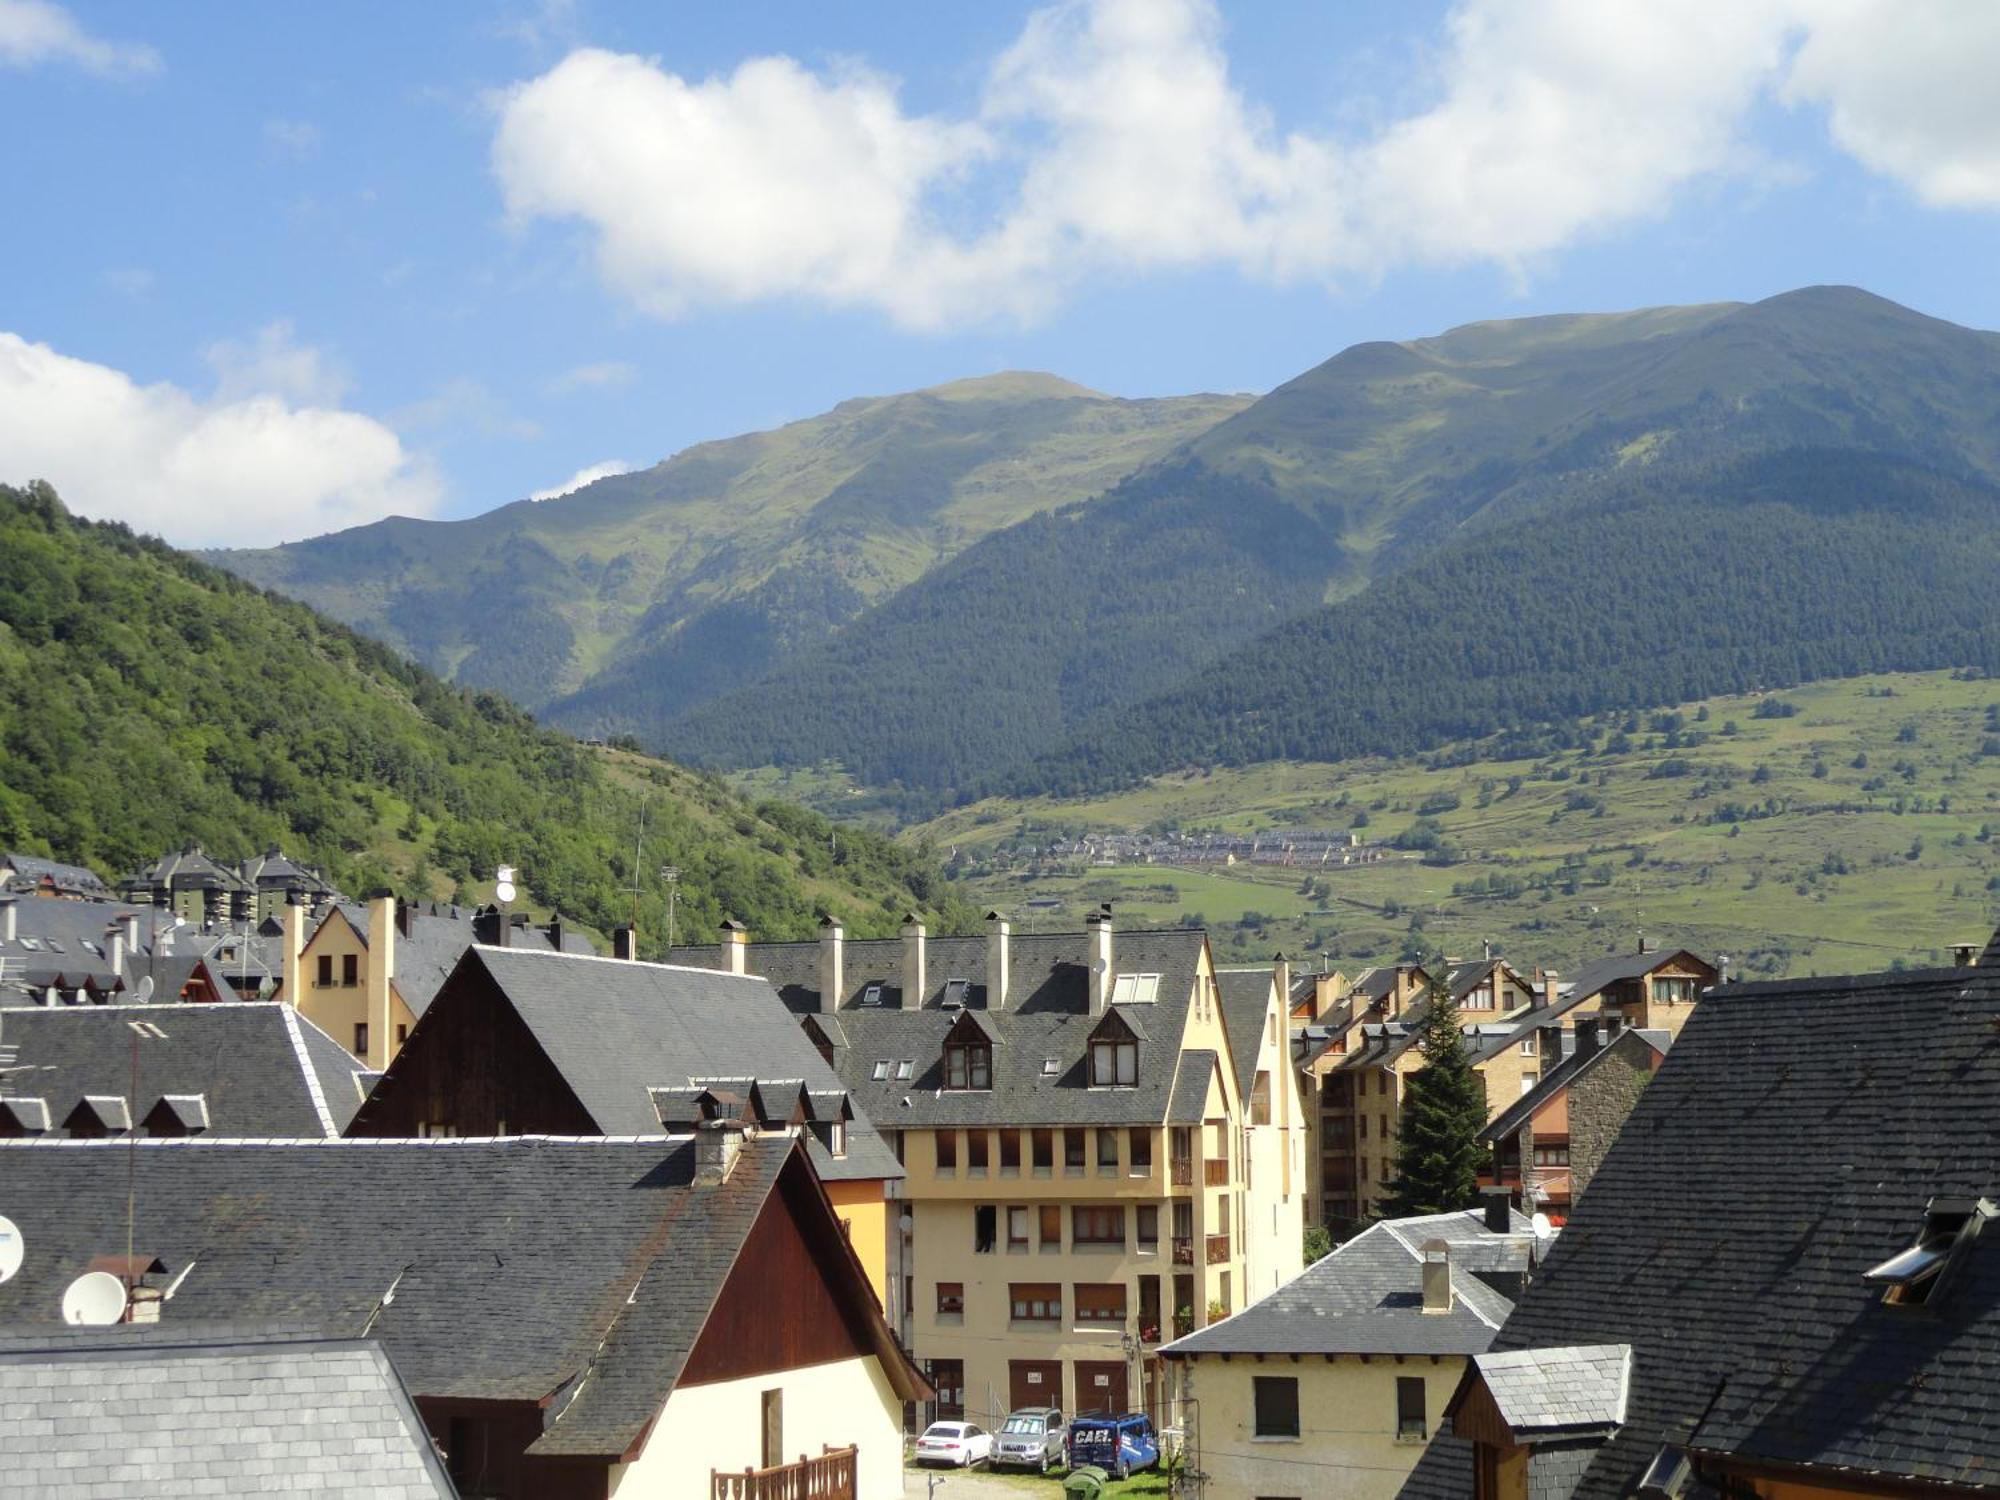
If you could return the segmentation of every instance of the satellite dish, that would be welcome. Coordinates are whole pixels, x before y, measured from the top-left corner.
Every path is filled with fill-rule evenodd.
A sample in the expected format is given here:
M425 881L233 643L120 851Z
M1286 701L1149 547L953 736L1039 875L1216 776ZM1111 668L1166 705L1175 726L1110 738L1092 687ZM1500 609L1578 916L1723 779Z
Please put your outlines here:
M127 1303L127 1290L120 1278L106 1271L94 1271L77 1278L65 1291L62 1301L64 1323L74 1325L107 1326L119 1322L124 1315Z
M514 878L516 873L514 867L503 865L496 869L496 886L495 891L496 899L502 903L511 902L517 894Z
M135 1003L144 1005L150 1002L155 988L153 978L148 974L139 980L135 992Z
M23 1261L24 1251L24 1241L20 1231L9 1219L0 1216L0 1283L4 1283L17 1273Z
M1552 1223L1547 1214L1542 1212L1536 1212L1531 1219L1532 1232L1538 1240L1547 1240L1554 1232Z

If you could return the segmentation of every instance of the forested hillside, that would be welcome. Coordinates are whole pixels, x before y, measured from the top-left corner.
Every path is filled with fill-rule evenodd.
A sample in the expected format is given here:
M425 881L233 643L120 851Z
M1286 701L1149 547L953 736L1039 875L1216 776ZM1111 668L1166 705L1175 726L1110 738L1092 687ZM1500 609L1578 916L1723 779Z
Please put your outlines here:
M111 878L190 840L231 859L277 845L325 868L352 895L385 885L410 894L481 896L499 862L520 867L530 900L604 930L632 917L634 847L642 813L646 830L638 912L648 948L665 946L665 905L656 865L679 866L681 932L706 933L726 914L746 921L760 937L808 936L816 908L832 908L858 931L888 932L912 905L950 929L971 918L926 858L780 803L749 805L713 780L640 757L593 751L543 728L501 697L447 685L380 644L123 527L73 519L48 487L0 488L0 846L82 862Z
M616 732L654 723L766 671L990 531L1094 494L1245 405L1248 398L1207 395L1127 402L1049 376L1013 372L915 392L847 401L830 412L774 430L698 445L648 469L603 479L563 498L513 503L484 516L446 522L391 519L276 549L212 554L211 560L371 633L451 680L495 689L581 732Z

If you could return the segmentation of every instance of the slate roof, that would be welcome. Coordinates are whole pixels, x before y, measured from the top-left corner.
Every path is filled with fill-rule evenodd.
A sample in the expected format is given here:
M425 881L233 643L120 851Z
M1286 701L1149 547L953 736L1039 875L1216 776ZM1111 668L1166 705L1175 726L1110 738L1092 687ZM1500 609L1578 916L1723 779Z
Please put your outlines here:
M152 1029L138 1039L138 1096L132 1114L142 1119L164 1095L202 1095L212 1132L243 1136L308 1137L337 1135L358 1108L351 1053L282 1002L211 1003L45 1007L0 1011L0 1040L16 1057L4 1080L7 1095L45 1099L53 1120L61 1122L84 1095L125 1097L132 1091L133 1019L149 1023Z
M33 885L47 878L61 888L109 894L105 882L93 871L85 867L36 856L10 852L0 853L0 870L13 870L15 880Z
M1474 1055L1474 1062L1484 1062L1504 1051L1537 1027L1555 1022L1600 995L1614 983L1643 976L1684 955L1706 963L1688 949L1663 949L1607 956L1584 967L1553 1005L1537 1003L1518 1017L1510 1030L1496 1034Z
M228 1329L117 1327L52 1330L46 1335L0 1339L0 1454L5 1454L6 1488L13 1495L116 1500L139 1493L161 1497L358 1494L389 1500L450 1500L458 1494L405 1387L377 1341L247 1333Z
M1175 1125L1198 1125L1204 1120L1209 1083L1220 1063L1219 1055L1211 1049L1185 1049L1180 1055L1164 1123Z
M1722 986L1708 992L1644 1092L1544 1267L1494 1346L1503 1351L1630 1343L1634 1368L1625 1423L1578 1475L1574 1495L1592 1500L1625 1496L1663 1444L1703 1444L1775 1465L1817 1465L1857 1475L1992 1488L2000 1471L2000 1424L1991 1419L2000 1352L2000 1236L1982 1235L1938 1307L1889 1308L1861 1273L1911 1244L1930 1198L1992 1196L2000 1189L2000 971L1976 968ZM1428 1454L1402 1492L1410 1498L1470 1494L1470 1467L1433 1464Z
M549 1403L533 1452L599 1457L624 1454L662 1407L750 1228L791 1160L808 1173L790 1138L748 1140L726 1183L694 1188L692 1140L520 1137L498 1139L246 1141L204 1137L137 1141L0 1141L0 1180L29 1252L20 1274L0 1286L0 1326L58 1322L62 1289L98 1255L125 1243L127 1153L136 1156L138 1242L179 1280L163 1309L163 1325L223 1318L299 1322L335 1337L375 1336L417 1396Z
M139 950L136 962L129 958L124 980L134 983L145 970L145 956L155 937L182 936L190 930L170 914L120 902L37 898L29 896L12 898L15 938L11 943L0 939L0 1009L43 1004L46 988L59 982L64 990L83 987L87 980L102 993L116 988L122 977L113 973L107 927L132 915L138 916Z
M1648 1047L1657 1056L1663 1056L1671 1047L1673 1034L1663 1029L1622 1028L1617 1036L1589 1052L1579 1051L1573 1033L1565 1033L1566 1055L1553 1067L1545 1071L1535 1086L1499 1114L1479 1132L1479 1140L1490 1142L1498 1141L1520 1130L1550 1099L1596 1067L1614 1050L1620 1048ZM1637 1037L1637 1041L1627 1042L1626 1037Z
M465 952L479 943L482 915L471 908L448 903L427 902L419 904L408 913L409 932L397 932L393 951L392 984L414 1017L421 1018ZM546 929L531 923L509 927L507 949L528 952L556 952ZM342 902L335 907L366 943L370 938L371 912L365 904ZM563 931L561 952L585 956L595 953L588 939L577 931Z
M1239 1097L1247 1100L1251 1093L1266 1020L1271 1004L1272 970L1268 968L1250 969L1217 969L1216 974L1221 1010L1235 1072Z
M1517 1437L1575 1435L1589 1431L1611 1431L1624 1422L1633 1351L1628 1344L1603 1344L1553 1349L1480 1354L1474 1364L1499 1413Z
M1164 1346L1163 1356L1218 1353L1472 1355L1487 1349L1511 1310L1511 1301L1477 1277L1462 1229L1467 1214L1447 1214L1381 1222L1348 1241L1257 1302L1230 1317ZM1423 1312L1421 1245L1438 1237L1450 1243L1454 1306L1448 1314ZM1499 1246L1520 1239L1518 1235L1491 1235L1470 1216L1475 1231Z
M843 1085L763 978L582 955L479 946L464 951L460 965L481 970L497 984L600 1130L609 1135L650 1135L663 1129L651 1091L722 1079L788 1081L794 1097L800 1084L819 1093L843 1093ZM814 1168L827 1180L896 1179L904 1174L891 1149L865 1115L850 1128L846 1155L836 1159L816 1135L808 1138Z
M1119 932L1114 938L1114 972L1160 974L1155 1002L1110 1007L1142 1037L1136 1088L1088 1088L1085 1043L1102 1019L1088 1014L1088 973L1084 966L1084 933L1013 936L1010 949L1010 994L1004 1010L984 1009L979 1021L1000 1041L992 1050L992 1090L943 1090L942 1044L958 1013L943 1008L946 978L985 975L985 937L931 941L926 966L928 1001L922 1010L851 1002L837 1014L844 1045L829 1033L835 1068L863 1114L894 1127L1132 1125L1164 1122L1176 1098L1175 1077L1184 1067L1179 1046L1207 937L1198 929ZM846 943L843 982L857 1002L872 983L884 984L886 1001L900 994L901 941ZM970 989L968 1004L977 1011L986 1006L983 976ZM750 947L750 969L769 968L763 945ZM911 1061L911 1078L896 1080L896 1064ZM889 1063L887 1078L873 1078L877 1062ZM1043 1072L1049 1057L1058 1063L1054 1075Z

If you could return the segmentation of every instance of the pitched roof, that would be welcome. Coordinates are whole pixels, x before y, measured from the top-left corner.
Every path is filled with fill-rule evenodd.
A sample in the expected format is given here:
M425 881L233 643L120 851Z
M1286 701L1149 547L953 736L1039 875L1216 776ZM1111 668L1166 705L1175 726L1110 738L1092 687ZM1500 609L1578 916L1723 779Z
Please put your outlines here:
M1478 1133L1481 1140L1491 1142L1500 1140L1519 1130L1554 1096L1600 1065L1605 1057L1621 1047L1630 1053L1636 1048L1647 1048L1657 1056L1664 1056L1672 1045L1672 1034L1662 1029L1622 1028L1615 1038L1586 1051L1571 1038L1570 1050L1557 1064L1545 1071L1532 1089L1508 1106Z
M37 883L46 878L61 888L101 893L108 891L105 883L95 872L85 867L42 857L11 852L0 852L0 870L12 870L16 879Z
M1580 971L1566 992L1551 1005L1537 1004L1520 1015L1510 1029L1493 1032L1488 1041L1475 1055L1475 1062L1484 1062L1499 1054L1538 1027L1551 1024L1590 1001L1597 999L1612 984L1649 974L1668 963L1684 956L1709 968L1708 962L1688 949L1678 948L1612 955L1595 961Z
M1270 968L1218 969L1216 973L1221 1011L1235 1072L1238 1096L1247 1099L1251 1093L1267 1017L1270 1011L1273 974Z
M651 1091L720 1079L790 1081L821 1092L843 1092L843 1085L763 978L573 954L477 946L463 952L460 965L484 973L497 985L602 1132L612 1135L647 1135L662 1129ZM814 1166L827 1180L900 1178L903 1170L873 1124L857 1118L843 1157L836 1158L816 1136L809 1143Z
M2000 1030L2000 972L1976 968L1718 987L1707 994L1643 1093L1549 1259L1494 1346L1505 1352L1630 1343L1634 1368L1625 1422L1576 1476L1575 1495L1600 1500L1626 1495L1663 1444L1704 1443L1773 1464L1822 1465L1889 1478L1991 1485L2000 1473L2000 1425L1991 1420L1993 1370L2000 1367L2000 1236L1981 1236L1942 1304L1921 1310L1886 1306L1862 1273L1911 1244L1930 1198L1990 1196L2000 1184ZM1469 1468L1439 1476L1427 1459L1404 1492L1408 1497L1469 1492Z
M1633 1352L1628 1344L1604 1344L1529 1351L1480 1354L1474 1365L1498 1412L1519 1440L1535 1435L1551 1437L1614 1430L1625 1418Z
M409 1394L379 1343L371 1339L334 1339L243 1330L120 1326L61 1330L0 1340L0 1452L6 1453L9 1490L31 1495L144 1493L160 1497L280 1494L360 1494L388 1500L452 1500L457 1494Z
M481 933L493 937L500 914L489 908L483 912L452 903L422 902L403 910L394 945L392 983L414 1017L421 1018L466 950L481 944ZM528 923L510 926L504 951L557 952L546 928ZM341 901L334 908L366 943L371 940L372 912L368 905ZM561 933L561 952L585 956L595 953L587 938L572 929Z
M745 1142L731 1176L718 1187L694 1187L692 1140L520 1137L497 1139L256 1142L205 1137L160 1140L0 1142L0 1180L30 1253L20 1273L0 1287L0 1325L57 1322L63 1287L109 1247L125 1244L127 1151L136 1159L138 1239L179 1278L162 1318L176 1322L226 1317L301 1322L338 1336L375 1335L418 1396L550 1403L535 1453L623 1455L663 1405L755 1219L788 1169L819 1195L795 1140L769 1136Z
M88 982L100 992L111 992L123 979L135 984L147 971L145 956L158 936L163 956L175 950L192 930L169 913L119 901L11 898L15 931L14 941L0 940L0 1008L42 1005L46 989L59 981L64 989L82 987ZM136 954L128 957L124 976L114 972L111 960L113 945L105 929L134 915L138 920L139 943Z
M1167 1356L1216 1353L1472 1355L1488 1348L1513 1304L1474 1273L1479 1255L1466 1253L1478 1235L1502 1247L1523 1237L1517 1234L1494 1235L1484 1230L1477 1214L1446 1214L1385 1221L1352 1238L1265 1297L1232 1316L1169 1344L1160 1352ZM1422 1305L1422 1245L1442 1237L1450 1246L1454 1305L1449 1313L1425 1313ZM1515 1243L1513 1253L1525 1258L1528 1247Z
M164 1095L203 1095L212 1131L241 1136L306 1137L337 1135L358 1107L351 1054L288 1006L278 1002L231 1002L43 1007L0 1011L0 1041L15 1052L17 1069L5 1080L8 1095L44 1099L59 1123L85 1095L125 1098L131 1091L135 1039L138 1053L138 1094L129 1113L142 1119ZM135 1037L132 1021L142 1021L149 1028Z

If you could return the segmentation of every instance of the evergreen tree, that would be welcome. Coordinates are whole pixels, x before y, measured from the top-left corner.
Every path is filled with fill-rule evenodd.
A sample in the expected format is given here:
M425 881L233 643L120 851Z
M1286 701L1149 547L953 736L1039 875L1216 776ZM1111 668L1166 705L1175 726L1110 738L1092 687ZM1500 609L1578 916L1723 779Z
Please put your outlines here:
M1486 1119L1484 1082L1472 1069L1443 960L1434 960L1425 966L1430 979L1419 1044L1424 1062L1408 1080L1399 1122L1397 1176L1390 1184L1385 1213L1394 1218L1475 1207L1479 1197L1477 1174L1486 1153L1476 1138Z

